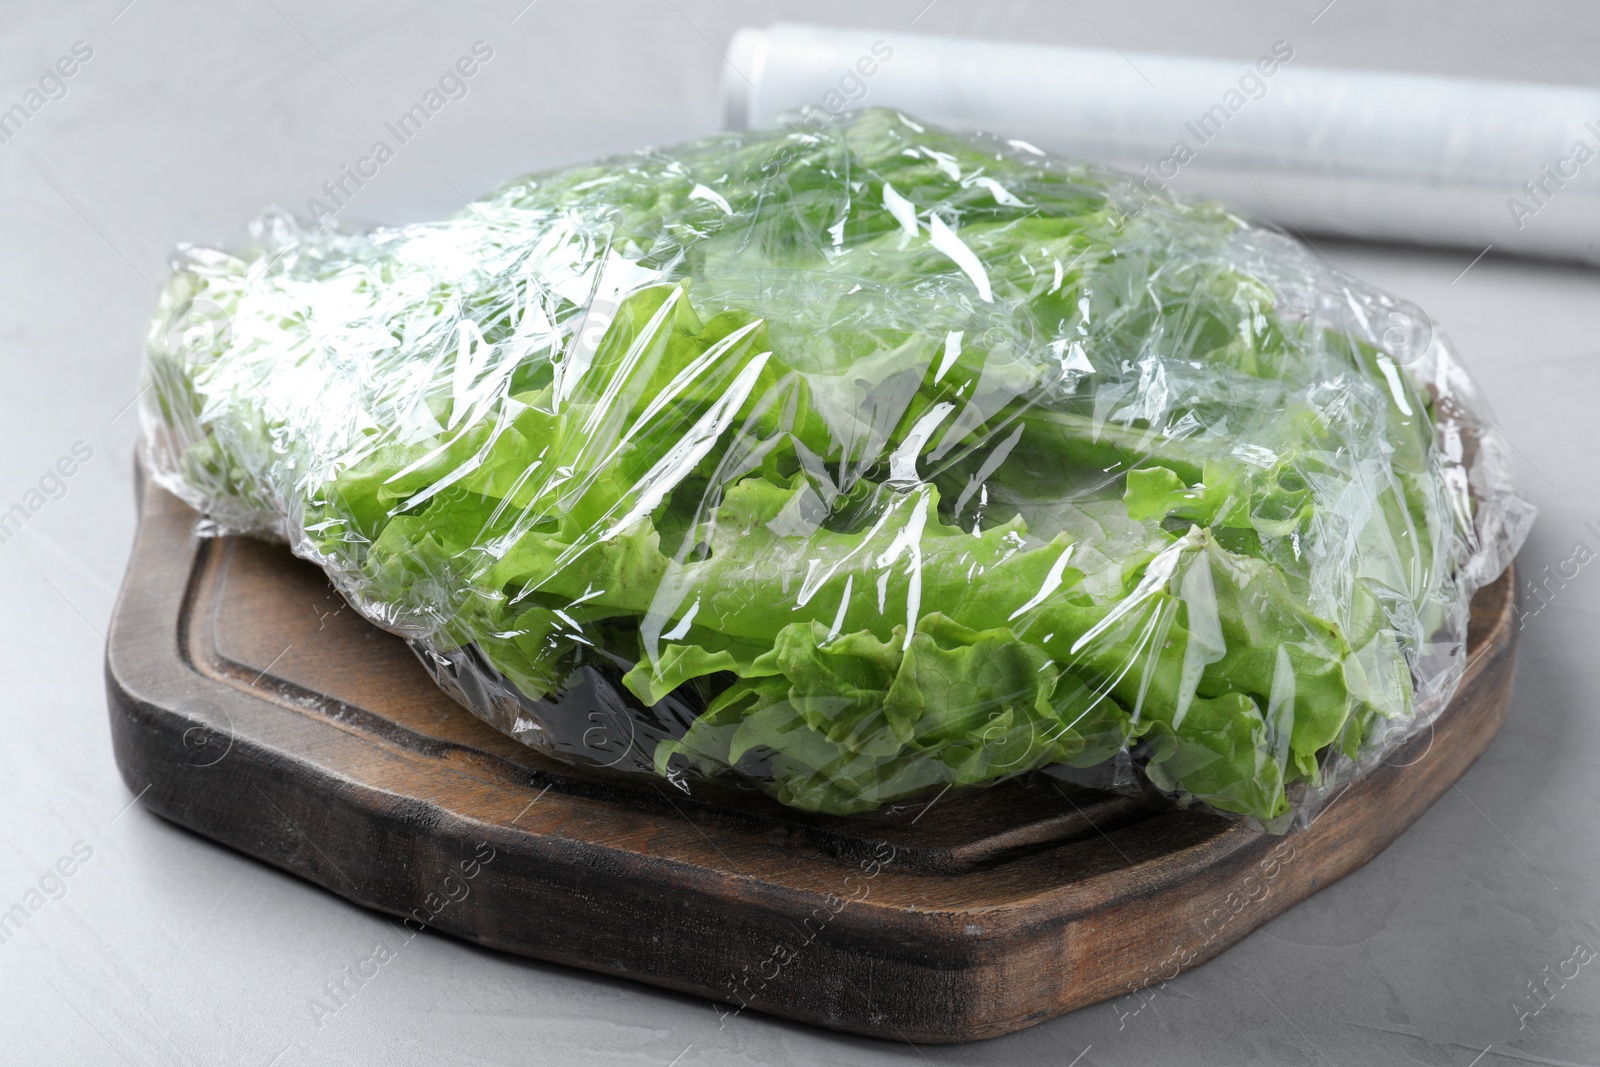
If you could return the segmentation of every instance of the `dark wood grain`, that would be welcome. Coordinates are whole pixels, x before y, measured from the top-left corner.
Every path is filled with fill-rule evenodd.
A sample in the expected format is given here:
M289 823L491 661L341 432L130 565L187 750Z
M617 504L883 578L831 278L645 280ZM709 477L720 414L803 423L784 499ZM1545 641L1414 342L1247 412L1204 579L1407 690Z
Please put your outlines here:
M1207 960L1291 905L1366 863L1414 821L1483 751L1505 716L1516 653L1510 574L1475 598L1465 683L1437 724L1335 800L1307 829L1276 839L1209 815L1147 809L1130 800L1041 780L953 794L885 815L833 818L806 815L732 788L684 794L656 782L612 779L555 762L486 726L437 690L402 641L362 621L315 570L278 547L246 539L196 540L192 512L160 489L144 487L138 539L110 632L106 671L115 750L125 782L158 814L360 903L498 949L642 980L719 1001L849 1031L930 1043L993 1037L1135 989Z

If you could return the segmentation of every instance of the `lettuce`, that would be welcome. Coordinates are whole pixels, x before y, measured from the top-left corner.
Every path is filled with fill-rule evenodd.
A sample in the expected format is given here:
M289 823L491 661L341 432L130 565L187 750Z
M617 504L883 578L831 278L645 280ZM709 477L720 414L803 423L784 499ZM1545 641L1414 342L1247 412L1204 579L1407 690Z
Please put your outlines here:
M1251 228L1219 207L1151 196L1114 172L1046 157L1025 145L937 131L892 111L860 111L826 130L732 135L514 181L448 221L352 237L268 220L260 249L243 257L193 253L170 283L149 341L148 455L160 478L230 528L275 532L323 567L360 611L436 656L464 656L550 747L577 755L556 701L584 676L639 721L640 764L674 779L733 775L798 808L843 814L1052 766L1091 768L1128 752L1150 783L1184 801L1279 824L1297 786L1321 783L1337 757L1356 758L1413 715L1414 674L1428 642L1462 601L1454 580L1462 521L1434 441L1430 402L1344 307L1370 299L1279 236ZM170 326L204 303L227 316L226 333L179 344Z

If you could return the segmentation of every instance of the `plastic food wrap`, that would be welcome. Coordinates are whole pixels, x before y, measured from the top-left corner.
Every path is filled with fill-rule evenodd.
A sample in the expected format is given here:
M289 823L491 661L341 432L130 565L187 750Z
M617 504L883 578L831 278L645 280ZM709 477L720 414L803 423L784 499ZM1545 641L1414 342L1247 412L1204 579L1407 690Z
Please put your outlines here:
M862 100L898 107L956 129L1002 128L1047 150L1086 155L1137 172L1157 187L1249 205L1269 218L1305 232L1459 247L1470 256L1486 250L1600 262L1600 168L1586 167L1600 146L1600 92L1594 88L1316 66L1289 41L1261 39L1257 54L1227 60L963 37L943 37L856 28L780 23L737 31L727 46L723 82L726 122L734 127L761 123L802 105L834 112Z
M1342 276L1294 241L1207 204L1174 200L1113 170L1051 157L1023 142L940 131L891 110L716 137L513 181L446 221L348 236L269 214L248 254L185 249L164 294L147 342L144 456L152 477L200 510L210 530L277 536L321 567L363 616L408 639L441 687L497 728L560 759L668 780L688 792L709 778L760 789L798 809L851 814L1041 770L1091 785L1152 791L1280 830L1440 713L1462 672L1470 596L1504 569L1532 521L1501 443L1447 345L1420 311Z

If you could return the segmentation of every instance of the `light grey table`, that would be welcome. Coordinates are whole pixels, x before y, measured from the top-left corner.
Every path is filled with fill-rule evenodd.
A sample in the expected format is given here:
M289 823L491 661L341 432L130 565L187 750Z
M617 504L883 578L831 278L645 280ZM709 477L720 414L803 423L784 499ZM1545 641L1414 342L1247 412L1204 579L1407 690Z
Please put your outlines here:
M1214 962L1181 976L1146 1008L1098 1006L999 1041L950 1049L861 1040L748 1014L721 1024L709 1003L579 971L515 959L429 934L412 941L332 1017L315 1018L309 1005L327 983L395 934L388 923L327 893L170 826L143 809L117 778L103 714L102 638L133 532L132 459L137 354L167 250L181 242L240 242L245 220L273 201L297 210L478 39L494 52L469 89L387 164L340 216L351 224L432 218L515 173L715 129L719 54L735 25L784 18L1078 44L1241 58L1285 37L1308 62L1595 84L1600 11L1576 2L1334 0L1229 4L903 0L894 3L504 0L469 5L147 0L35 5L6 0L0 22L0 107L9 106L80 39L94 54L0 152L0 511L44 484L51 497L0 550L0 634L6 694L0 750L0 911L43 887L43 906L0 949L0 1063L446 1064L1023 1063L1029 1064L1600 1064L1600 962L1586 966L1520 1029L1516 1006L1582 942L1600 946L1600 577L1587 565L1525 627L1516 695L1504 732L1462 782L1373 864L1281 917ZM1461 275L1471 255L1317 242L1339 264L1425 306L1447 327L1489 394L1543 516L1522 557L1527 574L1600 546L1600 272L1489 256ZM76 448L81 460L59 484L45 475Z

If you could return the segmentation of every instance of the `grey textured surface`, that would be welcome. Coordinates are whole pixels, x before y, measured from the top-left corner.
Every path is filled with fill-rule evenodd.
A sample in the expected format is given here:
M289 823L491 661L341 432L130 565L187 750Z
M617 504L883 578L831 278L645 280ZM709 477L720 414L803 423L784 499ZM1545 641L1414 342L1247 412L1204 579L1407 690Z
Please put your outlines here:
M297 210L479 38L496 50L474 82L358 194L346 222L400 222L435 216L515 173L707 132L717 124L718 53L736 25L780 18L903 27L920 31L1244 57L1282 36L1309 62L1596 84L1600 12L1581 3L1334 1L1200 5L1168 2L814 2L496 0L461 5L127 0L29 6L9 0L0 19L0 107L10 106L78 39L95 55L0 152L1 511L20 499L80 440L94 454L0 551L0 638L6 682L0 762L0 912L23 899L72 848L93 852L0 950L0 1061L11 1063L441 1064L1042 1063L1049 1064L1600 1064L1600 961L1579 968L1534 1016L1530 983L1571 968L1575 942L1600 945L1600 656L1600 579L1575 561L1600 549L1600 477L1592 449L1600 403L1600 272L1486 256L1469 270L1463 254L1317 242L1336 264L1418 302L1446 326L1491 398L1543 517L1522 557L1528 572L1565 562L1571 579L1525 627L1518 689L1504 732L1464 780L1372 865L1274 921L1218 960L1178 978L1142 1009L1131 997L983 1045L935 1049L857 1039L747 1014L720 1025L709 1003L565 968L518 960L428 934L409 943L334 1016L315 1020L308 1004L325 983L396 935L380 917L166 824L136 803L112 765L100 669L104 631L133 531L131 413L139 345L168 249L180 242L239 242L244 221L273 201Z

